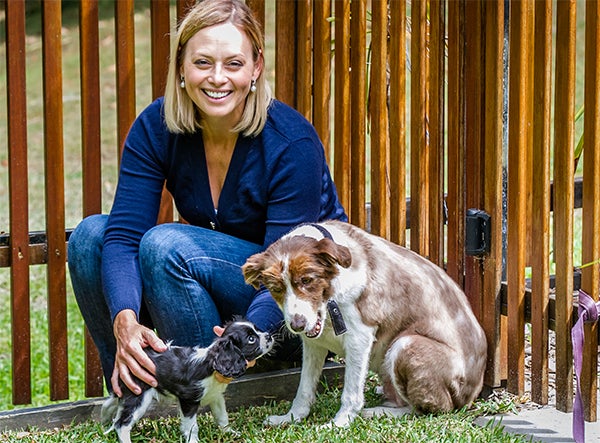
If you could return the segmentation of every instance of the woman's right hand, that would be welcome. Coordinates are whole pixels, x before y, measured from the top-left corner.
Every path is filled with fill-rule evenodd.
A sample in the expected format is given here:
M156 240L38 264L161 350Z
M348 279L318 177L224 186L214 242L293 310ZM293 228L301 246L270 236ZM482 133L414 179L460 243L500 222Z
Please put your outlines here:
M113 325L113 331L116 339L117 347L114 370L111 379L113 390L116 395L121 398L122 394L119 384L120 378L130 390L137 395L141 394L141 387L132 379L132 374L148 384L155 387L157 383L154 377L155 371L155 364L142 349L149 346L159 353L167 349L165 343L156 335L154 331L138 323L136 313L131 310L123 310L116 315Z

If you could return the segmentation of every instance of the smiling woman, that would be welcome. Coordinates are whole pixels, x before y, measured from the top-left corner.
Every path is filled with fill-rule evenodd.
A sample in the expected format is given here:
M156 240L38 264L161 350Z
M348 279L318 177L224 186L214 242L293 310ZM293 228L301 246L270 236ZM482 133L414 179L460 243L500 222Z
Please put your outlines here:
M89 330L98 349L108 389L120 394L119 379L136 394L140 392L134 378L155 386L155 367L143 349L149 347L160 353L166 349L161 337L181 346L208 346L214 338L213 326L220 325L237 315L244 316L262 331L275 333L283 326L283 315L267 290L246 285L240 267L250 255L259 252L300 223L330 219L347 220L332 181L321 142L313 126L301 114L273 98L264 74L264 40L260 26L245 3L238 0L204 0L191 9L181 22L171 50L165 94L143 110L132 125L124 145L116 194L110 216L96 215L82 220L69 239L69 266L75 296ZM165 184L186 224L156 224L162 191ZM278 359L300 358L299 340L286 339L280 342Z

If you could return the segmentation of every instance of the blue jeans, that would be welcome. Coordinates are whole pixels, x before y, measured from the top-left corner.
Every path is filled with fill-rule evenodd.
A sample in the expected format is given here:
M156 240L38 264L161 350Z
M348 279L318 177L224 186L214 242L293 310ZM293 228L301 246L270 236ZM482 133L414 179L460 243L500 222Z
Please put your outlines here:
M245 283L241 268L249 256L262 250L261 246L219 232L184 224L161 224L150 229L142 238L139 249L139 260L143 286L143 301L139 319L140 323L155 329L160 337L182 346L208 346L215 338L212 328L229 320L235 315L242 315L265 331L274 332L281 328L284 320L281 311L267 291L257 293L253 287ZM108 219L108 215L93 215L86 218L79 224L70 237L68 247L68 263L74 293L86 325L98 349L108 390L113 369L116 346L110 315L102 290L101 265L103 239Z

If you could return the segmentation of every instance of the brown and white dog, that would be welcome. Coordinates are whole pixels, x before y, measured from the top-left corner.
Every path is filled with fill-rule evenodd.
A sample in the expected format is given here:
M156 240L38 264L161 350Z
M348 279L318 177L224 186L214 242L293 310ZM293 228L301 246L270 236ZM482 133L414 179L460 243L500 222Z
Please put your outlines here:
M303 359L300 383L290 411L284 416L269 416L265 423L274 425L301 420L309 414L325 359L329 350L345 358L345 376L340 408L331 424L346 427L363 409L365 383L369 367L378 373L382 382L387 405L397 407L409 405L417 413L432 413L449 411L471 403L481 392L486 361L486 338L472 311L464 293L445 271L417 254L347 223L328 221L322 223L301 225L274 243L264 252L251 256L243 267L246 281L256 287L263 285L269 290L283 312L288 328L303 338Z

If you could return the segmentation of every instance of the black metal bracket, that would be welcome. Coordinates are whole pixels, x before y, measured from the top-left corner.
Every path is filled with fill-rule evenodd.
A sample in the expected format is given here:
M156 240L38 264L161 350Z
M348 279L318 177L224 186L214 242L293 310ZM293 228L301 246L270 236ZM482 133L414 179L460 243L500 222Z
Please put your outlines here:
M490 252L491 234L491 230L490 215L483 210L475 209L468 209L466 215L465 250L466 255L473 256L482 256Z

